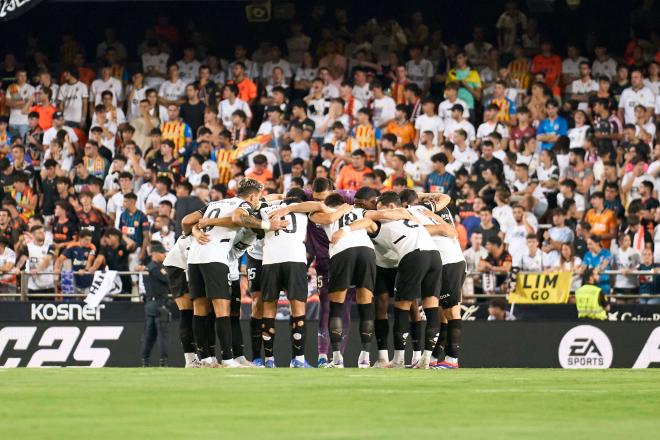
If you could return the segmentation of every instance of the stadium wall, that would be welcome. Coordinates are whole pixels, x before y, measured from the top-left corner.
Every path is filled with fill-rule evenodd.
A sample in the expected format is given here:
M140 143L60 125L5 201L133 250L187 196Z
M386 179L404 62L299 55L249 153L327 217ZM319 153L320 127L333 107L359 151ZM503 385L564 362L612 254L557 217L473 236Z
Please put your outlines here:
M646 321L608 322L579 321L493 322L475 320L463 322L462 367L573 368L643 368L660 366L660 322ZM0 310L0 367L27 367L52 366L135 367L140 365L140 344L143 332L143 305L135 303L104 303L99 310L92 311L77 303L7 303ZM288 321L279 321L277 325L276 360L279 365L288 365L290 354ZM170 366L182 366L182 355L178 340L178 320L175 312L169 326ZM345 357L347 366L354 366L360 349L357 322L354 320ZM317 321L308 321L307 334L308 361L315 362ZM250 357L249 340L245 338L246 354ZM244 335L249 335L248 321L244 321ZM157 360L160 353L154 352L151 359Z

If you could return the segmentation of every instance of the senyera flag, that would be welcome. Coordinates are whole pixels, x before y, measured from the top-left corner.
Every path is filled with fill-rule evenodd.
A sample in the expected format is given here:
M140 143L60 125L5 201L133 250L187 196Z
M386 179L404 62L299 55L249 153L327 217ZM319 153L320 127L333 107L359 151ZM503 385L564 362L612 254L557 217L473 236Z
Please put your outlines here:
M8 21L18 17L32 8L38 4L42 2L42 0L0 0L0 22Z
M270 144L273 139L272 135L268 134L264 134L239 142L236 146L236 158L240 159L260 149L262 146Z

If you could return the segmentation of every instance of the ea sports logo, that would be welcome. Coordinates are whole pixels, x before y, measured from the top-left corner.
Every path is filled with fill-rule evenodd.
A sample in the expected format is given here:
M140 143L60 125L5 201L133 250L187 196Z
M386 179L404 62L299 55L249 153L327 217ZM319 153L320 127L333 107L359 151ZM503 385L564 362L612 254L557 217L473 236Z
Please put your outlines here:
M560 365L564 368L570 369L587 368L608 368L611 366L613 354L612 346L609 339L605 333L597 327L590 325L580 325L569 330L562 339L559 345L558 353Z

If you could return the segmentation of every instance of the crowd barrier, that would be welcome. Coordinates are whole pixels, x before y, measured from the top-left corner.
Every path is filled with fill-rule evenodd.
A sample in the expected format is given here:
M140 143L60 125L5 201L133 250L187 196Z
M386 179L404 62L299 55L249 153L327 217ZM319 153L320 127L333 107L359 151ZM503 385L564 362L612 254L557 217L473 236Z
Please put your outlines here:
M84 293L62 293L58 286L52 285L52 292L45 292L33 293L28 290L28 278L32 275L61 275L61 273L49 272L38 272L34 273L22 271L15 274L19 281L16 287L3 284L4 291L0 291L0 299L19 299L23 301L38 299L83 299L88 295ZM464 290L463 297L464 302L471 302L485 299L500 298L509 298L508 293L467 293ZM131 293L112 293L107 296L110 298L128 300L137 302L141 301L141 294L139 284L134 281ZM611 297L624 300L644 299L642 300L655 299L660 303L660 294L625 294L610 292ZM660 276L660 273L651 271L628 271L625 275L648 276L646 277ZM133 276L136 280L138 275L147 275L147 272L125 271L117 271L117 276ZM541 274L526 272L517 272L517 277L527 274L540 277L547 276L547 271ZM602 271L602 273L612 275L623 274L624 272L616 270ZM483 275L482 271L469 272L467 276ZM244 296L242 302L251 302L249 298ZM239 275L244 279L248 276L244 272ZM310 290L310 298L315 295ZM540 300L539 304L545 302Z
M470 315L463 324L462 367L475 368L507 367L536 368L643 368L660 366L660 322L630 320L626 322L556 321L490 322ZM102 303L96 311L76 302L36 302L5 302L0 309L0 367L136 367L141 365L140 348L144 325L144 306L129 302ZM276 324L275 358L279 365L286 366L291 358L288 321L279 320ZM169 366L183 367L181 348L178 339L178 312L172 306L169 336ZM357 319L353 319L345 356L346 366L354 366L361 348ZM311 318L307 323L306 345L308 362L315 363L317 353L317 321ZM246 356L251 357L249 339L249 322L245 318L242 322ZM156 347L151 359L158 359L159 354ZM375 342L372 347L372 357L376 358Z

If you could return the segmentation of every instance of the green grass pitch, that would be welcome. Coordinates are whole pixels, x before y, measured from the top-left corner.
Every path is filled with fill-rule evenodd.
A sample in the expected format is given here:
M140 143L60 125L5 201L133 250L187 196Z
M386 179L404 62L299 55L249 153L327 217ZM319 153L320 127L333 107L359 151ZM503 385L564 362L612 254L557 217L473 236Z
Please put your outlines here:
M288 370L238 369L224 370L154 369L0 369L0 436L4 439L185 439L196 438L253 439L464 439L660 439L660 370L620 370L591 371L492 369L466 369L458 371L378 370Z

